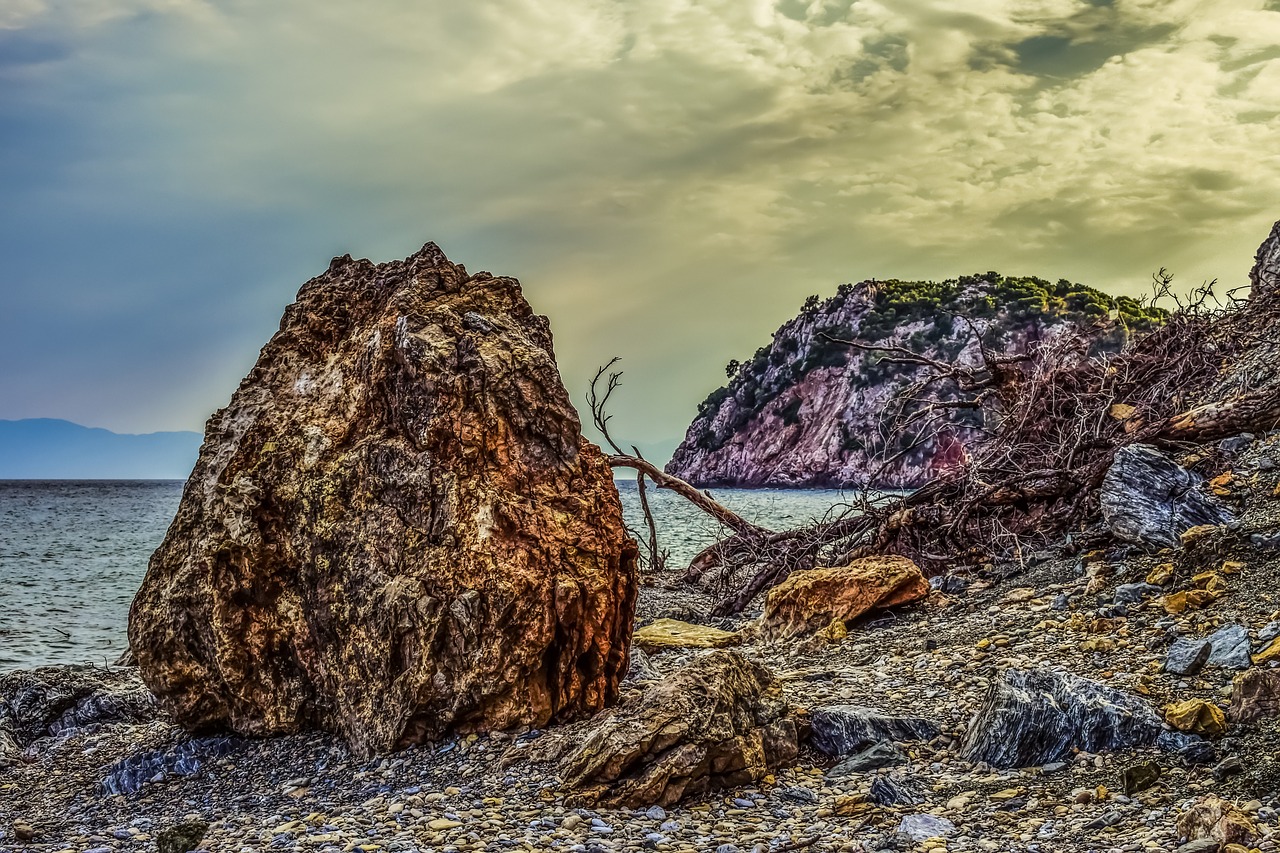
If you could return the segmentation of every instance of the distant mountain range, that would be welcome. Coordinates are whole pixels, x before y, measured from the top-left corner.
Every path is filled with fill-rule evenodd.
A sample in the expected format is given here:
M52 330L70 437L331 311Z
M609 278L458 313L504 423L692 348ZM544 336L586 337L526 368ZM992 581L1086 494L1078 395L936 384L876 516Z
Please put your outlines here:
M68 421L55 419L26 419L22 420L0 420L0 479L187 479L197 458L202 436L195 432L160 432L140 435L119 434L103 429L85 427Z

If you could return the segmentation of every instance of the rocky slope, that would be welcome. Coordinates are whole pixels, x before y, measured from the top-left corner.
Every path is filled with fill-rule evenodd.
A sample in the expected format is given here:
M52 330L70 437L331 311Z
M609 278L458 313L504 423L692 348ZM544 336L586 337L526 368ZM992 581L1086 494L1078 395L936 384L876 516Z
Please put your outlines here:
M1050 341L1067 329L1081 329L1094 338L1096 353L1117 349L1129 335L1139 333L1162 321L1165 313L1124 297L1118 299L1064 280L1054 284L1035 278L1006 278L992 272L944 282L869 281L840 287L836 295L822 302L811 296L798 316L782 325L749 362L728 364L729 382L706 398L666 471L702 486L783 487L865 486L914 487L960 460L981 439L982 415L977 409L946 408L909 431L882 429L887 412L908 386L926 376L923 367L887 360L885 351L868 351L833 342L828 337L853 340L870 347L899 347L940 363L977 367L982 361L979 337L990 352L1008 356ZM952 402L962 395L954 382L942 382L918 396Z

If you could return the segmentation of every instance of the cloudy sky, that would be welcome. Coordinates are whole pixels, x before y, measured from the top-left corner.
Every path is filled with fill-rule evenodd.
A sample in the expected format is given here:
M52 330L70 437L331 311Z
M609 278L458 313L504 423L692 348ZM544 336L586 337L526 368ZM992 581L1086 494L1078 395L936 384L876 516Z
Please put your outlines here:
M0 29L0 418L61 417L125 432L196 428L229 397L300 284L344 251L378 260L403 257L431 239L470 269L519 276L535 309L550 315L567 384L578 400L595 365L620 354L627 375L616 410L619 433L660 455L674 444L729 359L746 357L811 294L870 277L943 278L987 269L1071 279L1117 292L1142 293L1154 268L1168 266L1186 286L1211 278L1238 284L1280 207L1280 2L1229 0L774 0L380 0L2 0Z

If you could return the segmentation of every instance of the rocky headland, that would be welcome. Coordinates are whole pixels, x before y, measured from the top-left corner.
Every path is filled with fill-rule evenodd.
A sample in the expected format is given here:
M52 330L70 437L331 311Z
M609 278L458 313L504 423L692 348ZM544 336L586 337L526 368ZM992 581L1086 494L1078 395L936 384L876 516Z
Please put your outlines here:
M0 849L56 853L274 851L633 851L749 853L864 851L1088 853L1276 851L1280 837L1280 402L1275 336L1265 334L1280 270L1280 224L1255 266L1253 329L1174 426L1109 450L1079 524L1047 543L993 542L981 553L926 560L890 550L797 570L735 612L712 618L715 591L672 570L639 577L602 453L585 443L554 366L547 325L526 306L514 280L468 274L429 245L407 261L381 265L341 258L306 287L229 406L215 416L173 528L153 560L130 621L135 666L33 669L0 677Z
M803 488L820 487L914 488L960 465L986 439L982 409L963 407L941 409L915 429L899 429L892 421L895 400L926 376L927 361L964 366L981 365L982 349L1001 357L1015 356L1073 330L1090 336L1096 354L1117 351L1130 338L1164 322L1167 312L1063 280L1056 284L1034 277L1006 277L990 272L942 282L872 281L843 285L828 300L810 297L796 317L784 323L750 360L727 365L728 382L700 403L698 413L665 470L698 486ZM932 399L952 405L964 395L952 382L928 389ZM904 350L924 360L908 364L888 357Z

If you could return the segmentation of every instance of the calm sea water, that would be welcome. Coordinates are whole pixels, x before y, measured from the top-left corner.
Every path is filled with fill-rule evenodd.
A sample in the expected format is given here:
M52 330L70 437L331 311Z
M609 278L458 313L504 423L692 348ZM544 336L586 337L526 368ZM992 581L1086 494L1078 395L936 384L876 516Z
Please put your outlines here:
M176 481L0 481L0 672L48 664L113 662L125 649L128 608L153 550L159 545L178 506L183 483ZM745 517L767 527L784 528L823 516L832 506L843 502L846 496L837 491L716 490L715 497ZM683 566L719 532L700 512L672 493L650 489L651 506L672 566ZM643 523L634 482L618 483L628 523L641 532Z

